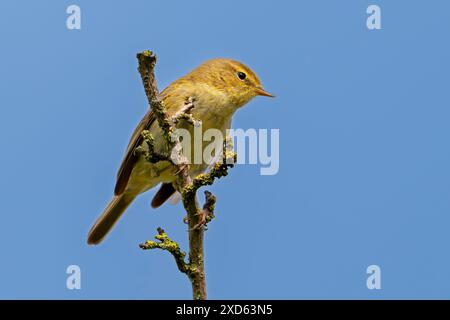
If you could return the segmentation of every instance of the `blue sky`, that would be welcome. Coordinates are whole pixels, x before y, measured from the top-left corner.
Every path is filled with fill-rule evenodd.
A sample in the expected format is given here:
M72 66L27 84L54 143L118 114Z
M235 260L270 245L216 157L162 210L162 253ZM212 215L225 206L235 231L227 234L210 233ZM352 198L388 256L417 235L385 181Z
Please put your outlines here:
M448 34L450 7L448 1L233 1L218 3L207 1L117 1L1 1L0 29L2 48L0 55L0 144L2 148L0 186L2 209L0 228L0 298L123 299L190 299L190 285L166 252L142 252L137 245L153 236L158 225L187 249L187 227L180 222L185 213L180 206L166 205L156 211L149 207L154 190L138 198L102 246L86 246L87 231L112 196L116 173L132 130L146 110L146 100L136 68L135 53L150 48L158 54L157 77L161 89L206 59L225 56L243 61L256 70L267 89L277 95L276 100L257 98L236 114L233 125L238 128L280 128L280 172L275 176L260 176L258 165L240 165L211 188L218 198L216 217L206 234L206 263L209 297L214 299L389 298L448 298L450 294L450 232L450 172L448 75L450 71ZM82 30L66 29L66 7L72 3L81 6ZM382 11L382 30L369 31L366 26L368 4L378 4ZM81 266L82 290L66 289L66 267L72 264ZM373 263L381 267L382 290L368 290L366 268Z

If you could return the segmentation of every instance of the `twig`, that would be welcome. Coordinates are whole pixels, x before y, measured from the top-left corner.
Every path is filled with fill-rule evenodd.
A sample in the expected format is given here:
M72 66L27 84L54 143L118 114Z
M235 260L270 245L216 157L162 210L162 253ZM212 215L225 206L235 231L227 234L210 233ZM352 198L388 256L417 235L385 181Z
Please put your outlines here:
M159 97L159 93L156 80L154 74L154 69L157 59L156 55L150 50L146 50L141 53L137 53L138 65L138 70L141 76L146 95L150 106L154 112L159 125L162 131L168 147L170 147L174 144L171 138L172 129L171 124L169 117L166 115L166 110Z
M149 240L144 243L139 245L141 249L145 250L149 250L157 248L170 252L173 256L176 262L178 269L183 273L187 274L189 269L189 265L185 261L186 253L181 251L180 247L178 243L170 239L163 229L159 227L157 230L159 234L154 237L160 242L157 242Z
M192 183L186 185L182 192L183 199L190 201L193 195L194 196L198 189L204 186L212 185L215 179L218 179L228 175L228 168L232 168L236 162L237 156L233 151L227 151L224 147L224 155L219 162L214 165L208 173L200 174L193 179Z
M189 97L185 103L185 105L177 112L176 112L172 118L172 122L177 125L180 121L181 120L185 120L189 123L196 127L202 126L201 125L201 121L198 120L194 118L192 114L188 113L195 107L194 101L195 103L195 99L191 97Z
M206 190L205 193L205 202L203 207L203 211L206 218L206 223L210 222L214 217L215 219L214 212L216 201L216 197L210 192Z
M133 151L137 155L141 155L148 161L152 163L156 163L163 160L170 161L170 157L166 155L157 153L155 150L154 145L154 139L152 135L148 130L144 130L141 134L142 137L147 146L147 150L143 146L139 146Z

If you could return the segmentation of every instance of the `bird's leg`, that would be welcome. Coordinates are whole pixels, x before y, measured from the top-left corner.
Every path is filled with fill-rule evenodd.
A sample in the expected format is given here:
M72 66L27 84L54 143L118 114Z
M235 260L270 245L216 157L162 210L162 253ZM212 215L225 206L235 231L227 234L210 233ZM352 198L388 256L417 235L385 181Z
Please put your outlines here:
M183 164L181 164L177 166L175 173L175 175L177 175L181 172L185 170L186 170L189 165L190 164L185 163Z
M214 214L214 209L216 201L216 197L210 192L209 191L205 191L205 203L202 210L197 211L197 216L199 216L199 222L191 229L195 230L200 228L204 228L206 229L208 223L215 217Z
M204 210L199 210L197 214L195 215L199 217L199 222L192 228L189 230L195 230L199 229L203 227L205 228L207 227L207 223L211 221L213 217L212 217ZM189 224L189 218L190 217L186 216L182 219L185 224Z
M199 210L196 215L199 217L199 222L192 228L189 230L195 230L203 228L206 230L207 226L207 221L206 216L207 214L203 211L205 210Z

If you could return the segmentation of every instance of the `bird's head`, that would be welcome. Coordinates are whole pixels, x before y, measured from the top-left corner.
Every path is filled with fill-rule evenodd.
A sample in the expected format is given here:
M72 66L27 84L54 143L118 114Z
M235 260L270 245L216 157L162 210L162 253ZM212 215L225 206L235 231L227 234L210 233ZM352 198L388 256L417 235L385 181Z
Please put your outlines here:
M275 97L266 91L265 91L257 75L247 66L237 61L229 59L219 58L206 61L190 73L189 76L193 82L203 84L215 91L219 92L224 95L229 102L237 109L247 103L256 96Z

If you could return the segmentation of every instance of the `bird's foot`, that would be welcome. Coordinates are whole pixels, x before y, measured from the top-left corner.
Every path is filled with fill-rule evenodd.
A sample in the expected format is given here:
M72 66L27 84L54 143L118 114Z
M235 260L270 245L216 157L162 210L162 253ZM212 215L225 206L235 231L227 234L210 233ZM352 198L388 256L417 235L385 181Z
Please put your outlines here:
M214 218L214 214L211 211L203 209L198 211L197 215L199 218L199 219L198 223L191 228L191 230L197 230L202 228L206 230L207 230L207 224Z

